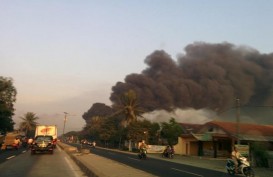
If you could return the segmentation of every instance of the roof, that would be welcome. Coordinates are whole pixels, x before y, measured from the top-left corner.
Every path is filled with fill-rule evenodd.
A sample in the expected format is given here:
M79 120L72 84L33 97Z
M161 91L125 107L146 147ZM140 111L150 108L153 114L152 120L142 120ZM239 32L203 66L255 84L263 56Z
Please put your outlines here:
M200 128L200 127L204 126L202 124L198 124L184 123L180 123L181 126L183 130L183 132L187 134L188 133L193 133L197 132Z
M185 133L181 136L185 136L187 135L196 138L197 140L204 141L209 141L213 138L211 137L216 135L215 132L208 132L208 128L213 127L215 127L222 130L222 131L226 132L227 135L237 137L237 123L235 122L213 121L211 121L204 124L196 124L184 123L180 123L181 126ZM239 126L240 129L239 136L241 140L258 141L269 141L273 142L273 125L264 125L245 123L240 123Z
M212 139L212 135L208 133L202 134L196 134L192 133L193 137L200 141L211 141Z
M199 129L200 131L205 127L216 127L222 130L231 136L237 137L237 127L239 124L239 138L240 140L257 141L273 141L273 126L271 125L262 125L256 124L242 123L238 124L235 122L226 122L214 121L210 121L212 122L208 122L202 126L203 127ZM207 132L202 132L205 133Z
M255 124L241 123L239 124L240 134L245 135L264 136L272 136L273 138L273 126L271 125L263 125ZM238 134L237 133L237 123L233 122L224 122L216 121L207 122L204 126L214 126L218 127L222 129L226 132L232 135Z

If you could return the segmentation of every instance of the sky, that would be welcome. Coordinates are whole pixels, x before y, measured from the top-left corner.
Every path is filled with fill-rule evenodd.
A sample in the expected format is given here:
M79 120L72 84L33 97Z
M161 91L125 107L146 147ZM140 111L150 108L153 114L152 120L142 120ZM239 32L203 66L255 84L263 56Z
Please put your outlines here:
M140 73L147 67L143 60L155 50L164 50L175 60L178 54L184 54L184 48L189 44L200 41L211 43L218 43L227 42L237 45L248 46L257 50L262 53L272 53L273 39L273 1L263 0L231 0L227 1L209 0L125 0L60 0L56 1L50 0L45 1L25 0L0 0L0 76L13 78L14 85L17 90L17 100L15 104L15 114L13 118L17 128L22 116L28 112L33 112L39 117L38 124L57 125L60 131L79 131L85 124L82 115L96 102L112 105L109 99L111 92L111 88L119 81L123 82L126 75L133 73ZM64 130L64 112L68 112L66 126Z

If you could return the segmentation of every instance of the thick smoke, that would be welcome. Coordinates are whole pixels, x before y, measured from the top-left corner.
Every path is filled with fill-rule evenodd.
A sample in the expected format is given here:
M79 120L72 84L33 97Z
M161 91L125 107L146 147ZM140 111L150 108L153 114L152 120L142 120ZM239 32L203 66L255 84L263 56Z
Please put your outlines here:
M118 82L112 89L112 93L110 98L113 104L117 104L119 96L130 89L135 90L138 96L140 106L148 112L159 110L173 111L177 109L193 108L196 109L209 109L217 112L221 112L234 107L236 98L240 98L240 105L273 105L273 53L269 54L261 54L256 50L246 47L236 46L229 43L211 44L199 42L188 45L185 49L185 54L179 56L177 61L173 60L170 55L163 51L155 51L145 59L145 63L149 66L139 74L133 74L127 75L124 82Z

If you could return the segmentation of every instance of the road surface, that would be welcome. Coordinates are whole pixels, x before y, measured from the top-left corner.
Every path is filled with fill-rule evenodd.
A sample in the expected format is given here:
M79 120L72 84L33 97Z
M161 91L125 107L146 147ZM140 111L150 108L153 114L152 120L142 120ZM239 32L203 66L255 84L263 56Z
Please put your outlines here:
M25 149L21 149L17 151L9 151L0 153L0 176L3 177L81 177L85 176L76 164L70 158L67 154L58 147L54 150L54 154L39 154L31 155L30 151L26 151Z

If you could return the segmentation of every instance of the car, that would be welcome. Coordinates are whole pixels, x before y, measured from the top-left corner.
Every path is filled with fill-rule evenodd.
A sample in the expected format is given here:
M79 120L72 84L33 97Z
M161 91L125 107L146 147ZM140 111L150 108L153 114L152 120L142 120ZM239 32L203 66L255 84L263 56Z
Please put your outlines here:
M42 153L47 152L53 154L54 147L53 136L45 135L39 135L35 137L33 142L31 146L31 154L35 154L37 152L44 152Z

